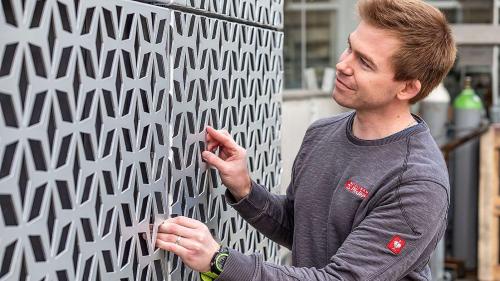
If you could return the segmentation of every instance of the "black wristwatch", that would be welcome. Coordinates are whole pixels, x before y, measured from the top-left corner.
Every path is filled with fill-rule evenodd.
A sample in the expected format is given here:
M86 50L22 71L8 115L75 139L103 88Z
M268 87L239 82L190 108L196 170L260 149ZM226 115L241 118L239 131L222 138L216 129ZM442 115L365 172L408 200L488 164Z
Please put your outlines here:
M210 261L211 272L219 276L222 272L226 261L229 256L229 250L227 247L223 247L221 246L218 252L216 252L212 258L211 263Z

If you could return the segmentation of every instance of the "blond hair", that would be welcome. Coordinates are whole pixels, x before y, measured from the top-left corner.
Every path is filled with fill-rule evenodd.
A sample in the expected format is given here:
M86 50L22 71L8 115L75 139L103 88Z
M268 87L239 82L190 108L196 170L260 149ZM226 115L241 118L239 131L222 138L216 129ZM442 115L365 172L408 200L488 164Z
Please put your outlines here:
M401 43L399 50L393 55L392 60L396 81L403 81L417 79L421 82L421 90L415 97L410 100L412 104L424 98L442 81L453 65L456 57L456 45L446 18L438 9L420 0L359 0L358 5L358 10L361 20L375 27L386 30L397 36Z

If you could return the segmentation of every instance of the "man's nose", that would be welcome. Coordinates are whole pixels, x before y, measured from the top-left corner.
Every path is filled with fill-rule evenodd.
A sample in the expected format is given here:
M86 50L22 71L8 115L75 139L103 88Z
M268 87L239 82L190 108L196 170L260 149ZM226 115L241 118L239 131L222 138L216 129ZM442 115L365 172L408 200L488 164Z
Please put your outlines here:
M353 75L353 71L354 72L350 64L351 64L352 58L352 54L348 54L344 53L340 58L337 64L336 65L336 69L343 74L349 76Z

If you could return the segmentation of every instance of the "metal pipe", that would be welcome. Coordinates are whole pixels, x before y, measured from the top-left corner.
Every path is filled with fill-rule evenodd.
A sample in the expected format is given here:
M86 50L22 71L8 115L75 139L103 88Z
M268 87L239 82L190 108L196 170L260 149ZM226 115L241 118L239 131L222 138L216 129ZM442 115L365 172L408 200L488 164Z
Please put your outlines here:
M458 1L454 0L444 1L439 1L433 0L435 1L429 0L431 1L425 1L437 8L442 9L447 9L445 10L452 9L460 9L462 8L462 4Z
M288 11L300 11L304 10L309 11L320 11L335 10L339 9L339 5L337 2L317 3L313 3L293 3L287 4L286 8L284 8Z
M493 50L492 75L492 100L493 106L500 106L499 101L499 56L500 50L499 46L495 46L494 45Z
M301 83L301 87L304 88L306 87L305 81L306 57L307 52L306 51L307 46L306 41L307 40L306 33L306 9L301 9L301 74L302 78ZM301 4L304 8L306 5L306 0L301 0Z
M498 45L493 47L492 76L492 101L494 107L500 106L499 101L499 86L500 81L499 80L499 57L500 49ZM495 26L499 25L499 18L500 0L494 0L493 15L493 25Z

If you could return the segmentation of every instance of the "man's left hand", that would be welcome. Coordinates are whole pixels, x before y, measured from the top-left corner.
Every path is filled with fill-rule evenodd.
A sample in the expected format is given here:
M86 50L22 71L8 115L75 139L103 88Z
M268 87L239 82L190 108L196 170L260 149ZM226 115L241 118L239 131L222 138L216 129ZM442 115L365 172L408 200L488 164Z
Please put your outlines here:
M183 261L185 265L198 272L205 272L210 271L210 262L215 253L219 250L220 246L213 238L207 226L201 222L190 218L180 216L173 218L167 219L160 225L156 241L156 246L160 248L178 255Z

